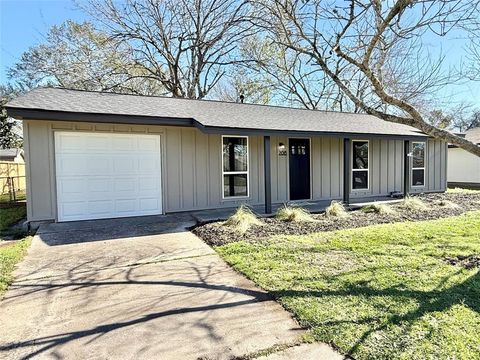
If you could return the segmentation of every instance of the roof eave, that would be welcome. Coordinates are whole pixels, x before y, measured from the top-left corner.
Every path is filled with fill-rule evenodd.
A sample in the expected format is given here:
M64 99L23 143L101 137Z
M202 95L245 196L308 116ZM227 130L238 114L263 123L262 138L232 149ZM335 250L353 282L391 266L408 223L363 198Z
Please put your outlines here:
M206 126L194 119L190 118L143 116L115 114L73 112L52 110L12 107L6 106L7 111L9 116L22 120L40 120L61 121L84 122L110 123L125 124L195 127L201 131L208 134L241 135L270 135L306 137L311 136L365 138L375 138L407 140L425 139L428 135L392 134L376 134L356 132L305 131L264 129L212 126Z
M209 126L205 126L197 122L197 127L203 132L209 134L237 135L254 136L254 135L261 136L276 136L299 137L319 136L326 137L354 138L373 139L377 138L397 140L425 140L429 136L420 134L416 135L404 134L376 134L356 132L342 132L320 131L308 131L286 130L260 129L231 127Z
M159 117L153 116L139 116L116 114L92 113L73 112L38 109L33 109L10 107L6 106L8 116L22 120L41 120L62 121L85 122L111 123L126 124L151 125L179 126L194 127L196 120L189 118Z

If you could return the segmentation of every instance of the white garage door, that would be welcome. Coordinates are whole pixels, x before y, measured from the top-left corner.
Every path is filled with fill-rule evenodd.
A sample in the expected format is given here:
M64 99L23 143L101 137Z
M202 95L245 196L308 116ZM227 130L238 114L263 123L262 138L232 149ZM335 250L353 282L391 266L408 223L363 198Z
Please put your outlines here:
M55 132L56 174L58 221L65 221L162 214L160 149L160 136L154 135L86 133L76 132Z

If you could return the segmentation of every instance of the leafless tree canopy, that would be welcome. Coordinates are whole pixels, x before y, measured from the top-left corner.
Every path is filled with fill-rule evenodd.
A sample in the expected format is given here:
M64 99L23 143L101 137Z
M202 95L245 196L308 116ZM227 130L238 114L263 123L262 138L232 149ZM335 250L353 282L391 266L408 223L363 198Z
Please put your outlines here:
M130 55L130 49L127 45L114 42L104 33L97 30L91 22L78 23L69 20L60 25L53 26L46 35L44 43L32 47L22 55L21 60L9 70L9 78L14 79L21 88L32 88L42 85L53 85L84 90L105 91L113 91L125 93L153 94L161 91L161 86L158 82L143 78L145 73L141 67L136 66Z
M87 9L103 26L105 30L112 38L130 45L137 65L142 66L147 73L146 77L158 80L173 97L204 98L225 74L227 66L243 61L236 56L237 43L244 37L249 35L254 27L249 21L250 5L247 0L127 0L123 3L112 0L91 0Z
M49 83L76 88L164 95L198 99L214 97L236 101L244 94L248 102L277 103L314 109L365 112L387 121L410 125L433 137L452 143L480 156L480 147L445 130L450 127L463 128L465 123L475 124L473 111L467 116L460 116L438 106L438 93L443 87L467 78L480 80L480 11L479 0L400 0L394 1L364 0L89 0L78 4L94 18L93 23L79 24L72 23L52 29L46 42L29 50L12 70L11 76L25 85L34 86ZM449 69L436 41L458 30L471 35L470 61L472 65L467 74Z
M450 142L480 156L480 148L464 139L429 124L418 105L423 98L451 80L451 74L442 73L441 58L432 58L424 47L425 36L442 36L459 26L466 27L476 22L478 17L478 3L464 0L424 1L402 0L391 2L364 0L350 0L346 2L314 0L310 1L290 0L260 0L256 3L264 12L259 18L264 29L269 32L271 40L279 45L309 57L343 92L357 106L364 111L385 120L414 126L427 134ZM350 78L344 76L345 72L359 72L369 86L361 98L356 94Z

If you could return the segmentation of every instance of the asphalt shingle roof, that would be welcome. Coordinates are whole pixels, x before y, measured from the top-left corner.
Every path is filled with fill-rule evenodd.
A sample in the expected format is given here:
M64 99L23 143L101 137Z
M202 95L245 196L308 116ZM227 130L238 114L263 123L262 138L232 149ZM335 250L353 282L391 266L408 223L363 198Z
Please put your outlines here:
M10 148L8 149L0 149L0 159L3 160L12 160L18 155L22 152L22 149L16 148Z
M7 104L7 108L34 110L44 110L75 113L141 116L156 118L166 118L193 119L204 127L246 129L282 131L369 134L379 135L426 136L422 132L409 126L387 122L370 115L360 114L299 109L283 107L202 100L176 99L178 98L129 95L61 89L57 88L40 88L29 92L13 100Z

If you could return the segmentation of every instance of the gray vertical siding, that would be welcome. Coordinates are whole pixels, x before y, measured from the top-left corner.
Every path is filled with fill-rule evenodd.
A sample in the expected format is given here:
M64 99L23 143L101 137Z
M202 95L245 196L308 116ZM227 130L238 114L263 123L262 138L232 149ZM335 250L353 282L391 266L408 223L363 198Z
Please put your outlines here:
M403 179L403 140L370 139L369 144L370 148L369 169L369 190L352 190L351 195L352 198L376 196L384 196L388 195L393 191L402 191Z
M193 128L85 123L38 121L24 121L25 146L27 161L27 177L28 217L31 221L56 219L56 210L54 160L54 134L55 130L137 133L159 134L161 138L162 160L163 208L165 212L171 212L236 206L244 201L252 205L264 204L263 143L263 136L249 136L249 170L250 192L248 199L236 200L222 199L221 135L203 133ZM332 137L311 137L311 188L312 200L341 199L343 186L343 139ZM386 195L392 191L401 191L403 180L403 140L370 139L370 188L365 191L352 191L351 198ZM446 190L446 167L447 149L446 144L440 141L429 140L427 144L426 184L424 188L414 188L411 192L442 191ZM278 203L289 201L289 173L288 156L283 156L278 153L278 145L283 142L288 148L288 138L281 136L271 136L272 202Z
M165 197L164 206L166 212L184 211L198 209L206 209L235 206L242 202L254 205L263 203L264 192L263 187L263 138L258 136L249 136L249 165L250 191L248 199L236 200L222 199L221 135L206 135L196 129L188 128L171 127L165 129L165 151L166 164L164 171L167 181L164 191Z
M420 188L416 187L410 187L410 191L413 193L446 191L447 187L446 171L447 165L447 152L448 146L444 141L429 139L426 145L426 153L425 186Z

